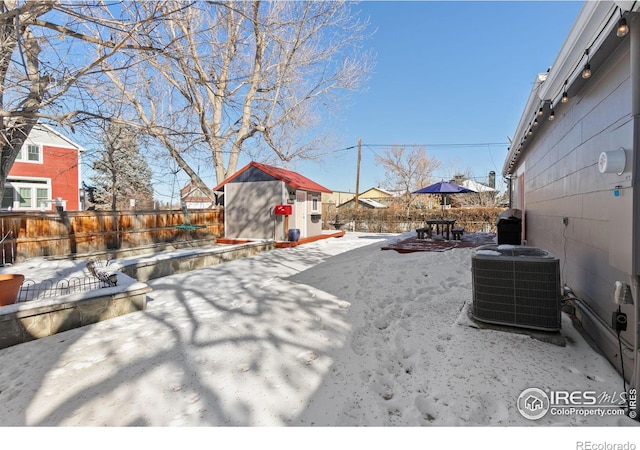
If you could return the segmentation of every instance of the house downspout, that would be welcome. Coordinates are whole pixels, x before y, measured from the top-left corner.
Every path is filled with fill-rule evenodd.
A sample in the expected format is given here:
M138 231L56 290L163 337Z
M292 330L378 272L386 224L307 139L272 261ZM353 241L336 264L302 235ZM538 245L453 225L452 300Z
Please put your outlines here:
M633 225L632 229L633 256L631 282L632 295L634 300L634 312L633 323L634 327L633 346L633 356L634 364L633 373L630 379L630 385L636 389L640 388L640 351L639 347L640 335L640 228L640 184L638 178L640 174L640 53L640 17L636 14L629 16L630 28L630 64L631 94L632 102L631 109L633 120L633 147L632 172L633 210L632 215Z

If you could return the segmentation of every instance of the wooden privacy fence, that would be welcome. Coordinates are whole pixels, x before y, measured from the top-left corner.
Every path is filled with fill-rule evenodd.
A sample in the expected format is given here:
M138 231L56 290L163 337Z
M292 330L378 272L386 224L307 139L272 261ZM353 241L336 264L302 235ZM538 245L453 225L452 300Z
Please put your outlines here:
M29 258L43 256L76 256L105 251L129 249L163 243L171 243L195 240L211 240L224 235L224 213L222 209L213 210L189 210L185 221L185 213L180 210L158 211L66 211L51 213L0 213L0 264L5 264L24 261Z

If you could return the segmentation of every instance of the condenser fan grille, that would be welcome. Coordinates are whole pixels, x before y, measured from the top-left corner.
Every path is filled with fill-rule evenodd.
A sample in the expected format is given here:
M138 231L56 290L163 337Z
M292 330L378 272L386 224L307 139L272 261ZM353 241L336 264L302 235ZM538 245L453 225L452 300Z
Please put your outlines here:
M545 330L559 330L561 323L561 306L559 260L547 257L542 258L493 256L487 257L477 253L472 257L473 289L473 316L478 320L491 323Z

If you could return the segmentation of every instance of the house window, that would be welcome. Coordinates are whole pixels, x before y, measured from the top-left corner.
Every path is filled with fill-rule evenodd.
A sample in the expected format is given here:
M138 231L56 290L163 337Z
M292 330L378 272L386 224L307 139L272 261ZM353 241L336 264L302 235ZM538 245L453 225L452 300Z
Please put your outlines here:
M32 144L28 144L27 149L27 160L30 161L39 161L40 159L40 147L37 145Z
M42 163L42 157L41 146L37 144L25 144L21 149L16 158L16 161L29 162L38 163Z
M50 180L46 179L10 179L5 186L1 208L6 209L10 208L16 210L51 210L51 191Z
M5 187L3 190L3 194L2 201L0 205L0 209L10 209L13 207L14 195L14 189L11 187Z
M312 195L312 199L311 210L313 212L318 212L320 211L319 206L319 197L316 195Z
M20 208L31 208L32 206L32 189L30 188L19 188L19 204Z
M40 209L45 209L47 206L47 202L45 201L49 200L49 190L45 188L37 188L36 191L36 207Z

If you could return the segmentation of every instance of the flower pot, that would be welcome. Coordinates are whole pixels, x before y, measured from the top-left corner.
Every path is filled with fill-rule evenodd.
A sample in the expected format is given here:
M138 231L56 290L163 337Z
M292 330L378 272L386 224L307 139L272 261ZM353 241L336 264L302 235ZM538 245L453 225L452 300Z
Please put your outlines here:
M300 238L300 229L289 229L288 232L288 237L289 241L295 242L299 240Z
M0 274L0 306L4 306L12 304L16 301L18 294L20 288L23 283L24 279L24 275L18 274Z

